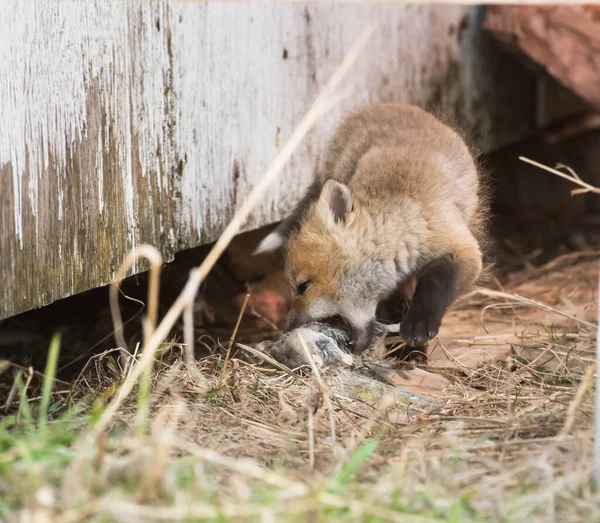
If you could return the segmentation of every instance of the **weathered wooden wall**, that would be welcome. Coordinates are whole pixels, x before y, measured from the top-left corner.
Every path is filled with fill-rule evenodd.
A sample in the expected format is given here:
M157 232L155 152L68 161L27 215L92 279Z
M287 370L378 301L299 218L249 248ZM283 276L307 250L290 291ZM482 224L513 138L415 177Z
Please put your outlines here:
M482 12L466 6L411 6L395 4L224 3L106 0L3 0L0 21L0 274L1 287L0 319L109 282L129 248L147 241L159 247L168 261L177 251L215 240L251 186L256 182L368 21L377 22L378 29L346 80L354 87L354 96L332 112L308 138L250 220L248 230L283 218L309 182L312 168L325 139L344 110L369 101L403 101L446 110L480 134L491 147L525 135L534 123L534 79L509 60L501 60L479 29Z

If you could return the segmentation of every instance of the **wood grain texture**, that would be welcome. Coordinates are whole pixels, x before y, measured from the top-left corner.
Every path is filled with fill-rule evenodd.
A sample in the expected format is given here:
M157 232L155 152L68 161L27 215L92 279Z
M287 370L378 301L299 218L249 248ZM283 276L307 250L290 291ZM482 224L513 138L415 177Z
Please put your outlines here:
M110 282L118 265L133 246L148 242L158 247L168 261L177 251L213 241L268 165L368 21L378 24L377 32L347 78L355 94L320 123L305 142L251 218L245 229L255 228L284 218L311 181L313 168L326 139L343 113L359 104L377 101L412 102L431 109L437 106L482 137L484 146L498 146L524 135L533 127L535 81L515 64L499 55L480 29L482 11L464 6L411 6L395 4L339 4L176 2L136 0L56 0L4 0L0 28L0 275L1 286L0 319Z

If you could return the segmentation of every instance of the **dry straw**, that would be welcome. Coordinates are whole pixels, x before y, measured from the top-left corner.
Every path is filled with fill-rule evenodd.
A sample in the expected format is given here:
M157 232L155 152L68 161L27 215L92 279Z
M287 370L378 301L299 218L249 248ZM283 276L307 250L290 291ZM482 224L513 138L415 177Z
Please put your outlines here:
M558 164L555 169L522 156L518 157L523 162L528 163L569 181L581 187L580 189L575 189L571 191L572 195L584 194L590 192L596 194L600 194L600 188L597 188L585 182L578 176L574 170L569 167L562 164ZM559 170L559 168L565 170L570 174L567 174Z
M595 422L595 434L594 447L595 465L594 474L597 485L600 485L600 372L596 372ZM600 302L598 308L597 325L596 348L596 362L600 362ZM600 300L600 279L599 277L598 300Z
M580 188L572 190L570 194L575 195L589 193L600 195L600 188L595 187L585 182L578 176L574 170L567 166L560 164L553 168L527 158L520 156L520 160L535 166L580 186ZM595 427L594 450L594 475L597 486L600 486L600 373L596 371L595 412ZM599 278L598 303L598 317L596 326L586 322L582 322L587 325L596 328L596 362L600 362L600 280ZM566 170L569 174L559 171L559 168Z

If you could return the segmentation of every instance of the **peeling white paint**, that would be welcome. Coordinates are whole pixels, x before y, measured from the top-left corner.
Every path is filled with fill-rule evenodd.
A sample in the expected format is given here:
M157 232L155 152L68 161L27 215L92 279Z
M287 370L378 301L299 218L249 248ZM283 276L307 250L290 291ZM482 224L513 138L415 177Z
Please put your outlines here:
M130 230L135 224L134 192L132 176L132 147L134 135L139 141L139 159L146 175L146 166L155 172L157 146L164 141L163 126L164 72L169 65L165 39L154 27L154 20L165 15L166 6L160 3L95 0L84 2L65 0L49 3L44 0L4 0L0 27L0 121L12 123L0 126L0 165L10 162L14 170L15 203L14 218L18 237L22 245L22 215L30 209L33 216L37 218L39 181L48 167L50 156L56 160L58 170L64 169L69 160L68 155L74 144L82 141L82 132L88 122L86 113L90 85L99 80L103 95L103 105L109 118L105 131L106 139L109 131L116 134L117 156L122 175L124 194L125 226ZM30 162L26 205L22 194L26 161ZM64 189L59 196L59 213L64 208ZM97 152L101 155L101 140Z
M19 246L22 250L23 244L23 235L22 212L22 186L21 182L22 178L18 169L17 158L12 157L13 161L11 163L13 167L12 172L13 189L15 202L13 212L15 232L19 243Z
M104 176L103 153L102 137L102 133L99 133L98 138L98 151L96 155L97 184L97 188L98 206L100 214L102 214L104 207L104 187L103 180Z
M113 275L97 265L99 253L112 263L143 239L169 252L214 239L277 153L276 134L283 144L368 21L378 24L377 32L345 81L354 88L354 96L324 119L304 143L251 218L247 229L282 219L310 182L315 161L340 114L359 103L396 100L425 105L438 98L443 108L460 112L496 144L523 127L506 109L503 113L481 103L488 93L517 92L518 85L501 86L493 76L479 46L459 45L458 33L462 20L473 8L454 5L408 5L396 4L175 2L140 0L26 0L3 0L0 29L0 168L9 163L12 169L12 218L17 244L24 258L16 266L32 266L40 256L52 261L60 274L47 293L49 300L109 282ZM10 297L0 316L42 303L10 305ZM107 237L114 242L108 254L102 250ZM0 245L7 245L13 239L0 239Z

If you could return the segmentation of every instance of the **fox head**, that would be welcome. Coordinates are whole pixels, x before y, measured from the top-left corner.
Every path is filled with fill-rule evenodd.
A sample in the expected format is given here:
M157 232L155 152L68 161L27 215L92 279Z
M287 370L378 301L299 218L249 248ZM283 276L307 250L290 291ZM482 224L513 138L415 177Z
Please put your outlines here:
M267 252L286 245L285 272L294 292L287 328L292 329L310 322L331 320L335 318L344 320L352 330L354 349L358 353L369 347L374 336L377 305L393 288L395 277L395 267L393 261L378 260L375 254L375 241L376 229L347 185L329 179L310 202L305 199L295 213L276 230L265 238L255 252Z

